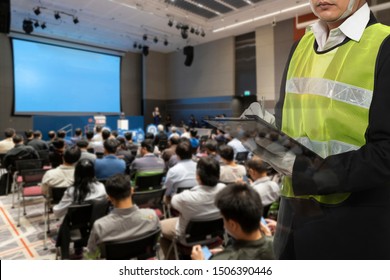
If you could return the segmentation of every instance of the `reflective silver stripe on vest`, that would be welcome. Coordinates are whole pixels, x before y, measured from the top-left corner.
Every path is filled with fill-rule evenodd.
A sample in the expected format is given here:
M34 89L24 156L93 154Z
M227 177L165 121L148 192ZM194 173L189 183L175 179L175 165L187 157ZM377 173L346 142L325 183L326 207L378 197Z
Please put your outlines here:
M359 149L360 147L342 142L334 140L326 141L327 142L315 141L309 139L309 138L305 137L301 137L296 139L297 141L306 147L312 150L319 155L324 158L328 156L333 155L339 154L344 152L353 151Z
M286 81L286 92L298 94L312 94L330 98L334 100L341 101L353 105L359 106L368 109L370 106L372 99L372 91L357 87L351 86L351 85L334 81L320 78L294 78Z

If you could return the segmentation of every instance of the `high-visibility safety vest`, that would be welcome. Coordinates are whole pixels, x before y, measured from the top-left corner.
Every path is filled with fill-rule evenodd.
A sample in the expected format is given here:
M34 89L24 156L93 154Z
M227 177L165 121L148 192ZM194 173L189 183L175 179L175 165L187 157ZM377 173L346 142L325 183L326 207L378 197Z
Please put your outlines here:
M282 131L294 138L324 158L328 156L358 149L366 143L364 137L368 124L368 114L373 92L376 61L381 44L390 33L390 28L380 24L373 24L366 28L359 43L352 40L328 52L316 53L314 49L315 38L312 32L307 32L299 43L290 61L286 82L286 93L283 107L282 124ZM309 199L313 198L322 204L337 204L349 198L350 193L341 193L326 195L317 195L295 196L293 192L291 178L285 178L282 188L282 195L286 197L293 197Z

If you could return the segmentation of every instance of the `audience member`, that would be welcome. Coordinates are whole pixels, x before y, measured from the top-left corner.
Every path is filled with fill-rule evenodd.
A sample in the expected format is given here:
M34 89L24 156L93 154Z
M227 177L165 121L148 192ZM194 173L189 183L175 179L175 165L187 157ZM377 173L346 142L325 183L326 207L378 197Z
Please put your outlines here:
M103 127L99 125L98 124L95 128L95 132L96 132L92 139L95 142L103 142L102 133Z
M80 148L81 153L80 160L84 159L88 159L92 161L93 162L95 162L96 158L97 158L95 154L93 153L88 152L88 146L89 144L87 140L83 139L76 141L76 145Z
M53 142L52 143L52 151L49 152L49 160L52 167L53 168L55 168L59 166L63 163L63 156L65 149L65 143L64 139L60 138L55 138Z
M168 140L169 140L173 137L178 137L179 139L180 135L177 131L178 131L177 128L178 127L172 126L171 130L171 134L169 135Z
M47 144L48 146L50 151L53 151L54 148L52 144L56 137L56 135L55 131L51 130L48 132L48 136L49 140L48 139Z
M248 150L242 145L241 141L236 138L233 138L226 144L232 147L234 151L234 158L236 158L237 153L242 152L247 152Z
M162 232L162 236L160 240L161 247L164 253L166 259L171 259L173 254L167 255L173 237L183 241L184 233L188 222L192 219L213 220L221 217L219 210L214 204L214 200L217 193L225 187L225 184L218 183L219 179L220 169L219 163L214 158L204 157L197 162L196 177L199 185L195 186L191 190L187 190L173 196L171 202L172 207L177 210L180 214L178 218L174 218L166 219L161 221Z
M148 209L139 209L132 201L133 188L131 186L130 180L128 176L122 174L118 174L109 178L105 184L108 197L114 207L114 208L110 214L95 221L88 242L88 252L87 257L95 259L100 257L99 244L110 241L118 241L135 239L143 236L160 228L160 222L154 210Z
M25 145L29 145L28 144L32 139L33 141L34 136L33 134L33 130L29 129L24 132L25 136L24 143Z
M72 204L80 204L86 201L97 199L106 198L106 193L105 188L103 184L96 180L95 173L94 165L92 161L88 159L80 159L76 165L74 172L74 184L66 190L59 204L58 204L53 207L53 211L56 217L60 218L66 215L68 207Z
M189 131L189 127L185 125L183 127L184 132L181 134L181 138L185 138L190 139L191 136Z
M192 149L196 151L196 150L199 146L199 140L197 138L197 130L193 129L191 129L190 132L190 141Z
M171 137L168 141L169 147L162 152L161 158L164 160L165 164L165 170L169 170L172 167L177 164L178 161L176 153L176 148L180 140L180 138L176 136L175 137Z
M37 151L43 151L41 150L48 151L49 149L49 147L46 142L42 140L42 135L41 131L37 130L35 132L34 130L33 137L34 137L33 139L29 141L27 145L28 145L32 147Z
M220 162L221 158L219 154L218 153L218 142L214 139L208 139L205 144L205 148L207 155L208 156L214 158L219 162Z
M168 202L170 201L172 196L177 192L177 188L189 188L193 187L197 185L196 174L196 163L192 159L192 152L191 145L189 139L183 138L177 146L176 149L176 154L179 160L177 164L168 170L165 183L166 190L165 195L165 201Z
M248 173L253 182L251 185L254 189L260 195L263 205L263 206L267 206L274 202L278 200L280 196L280 189L279 185L275 182L271 180L270 176L267 176L267 172L271 167L259 157L256 156L251 159L247 161L246 166L247 164Z
M165 147L166 149L168 145L168 139L167 135L164 130L164 126L161 124L159 124L157 128L158 130L157 134L155 136L154 141L154 145L157 146L160 152L164 151Z
M15 134L15 130L12 128L8 128L4 131L5 139L1 141L0 142L0 154L4 154L14 147L15 143L14 145L13 139L12 139Z
M243 179L244 176L246 176L246 170L245 166L238 164L234 161L234 151L232 147L227 145L222 145L219 150L219 154L221 158L221 160L224 164L221 167L220 181L224 183L234 183L238 181Z
M128 174L130 174L130 166L133 161L134 161L135 157L130 150L128 150L125 138L121 137L117 137L117 141L119 142L119 145L117 149L116 155L119 159L123 159L125 161L126 165L126 169L125 173Z
M81 128L77 128L76 127L75 132L74 136L71 139L72 144L76 144L78 141L83 139L82 133L82 129Z
M39 157L37 151L33 148L29 146L23 144L23 138L21 135L15 134L12 139L14 144L14 147L8 151L5 155L3 159L4 166L8 168L9 166L15 167L14 165L16 160L27 159L38 159Z
M163 160L155 155L153 153L154 149L153 140L149 139L145 139L141 144L140 154L143 157L135 159L132 163L130 167L130 173L133 178L137 172L153 171L160 172L158 171L164 172L165 165Z
M96 177L100 180L105 180L113 175L118 174L124 174L126 169L126 165L124 160L117 158L116 154L117 148L119 144L116 139L108 139L104 141L104 157L100 159L96 159L95 163L95 167Z
M63 163L56 168L47 171L42 179L42 193L49 196L49 188L62 187L68 187L73 185L74 181L74 175L75 165L80 158L81 152L77 145L72 147L68 147L65 151L63 157Z
M265 260L274 259L272 239L260 231L260 220L262 216L262 204L259 195L252 189L246 185L238 184L233 184L220 191L216 196L215 203L222 215L224 222L224 226L226 230L233 239L233 243L225 248L224 250L211 256L211 260ZM200 244L193 247L191 257L195 260L202 260L204 257Z
M138 149L138 145L137 144L133 142L133 136L132 132L126 132L124 135L124 136L127 141L126 145L128 150L130 150L134 156L135 156Z
M72 144L72 142L70 140L66 139L66 131L64 130L61 130L57 131L57 138L62 139L63 139L65 143L65 147L73 145Z

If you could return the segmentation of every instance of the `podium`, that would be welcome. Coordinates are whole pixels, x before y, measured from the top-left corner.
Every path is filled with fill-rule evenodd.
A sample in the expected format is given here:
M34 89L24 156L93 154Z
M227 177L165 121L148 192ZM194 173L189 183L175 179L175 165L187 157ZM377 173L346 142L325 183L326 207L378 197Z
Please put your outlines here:
M95 127L98 126L104 127L106 124L106 116L102 115L96 115L95 117L94 115Z
M129 130L129 121L126 119L118 119L117 122L117 127L118 131L122 130L125 131Z

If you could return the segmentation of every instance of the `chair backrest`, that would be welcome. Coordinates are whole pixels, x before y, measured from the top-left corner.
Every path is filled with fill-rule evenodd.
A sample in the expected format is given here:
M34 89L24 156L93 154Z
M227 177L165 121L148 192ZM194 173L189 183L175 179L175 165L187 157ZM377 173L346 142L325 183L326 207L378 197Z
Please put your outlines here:
M65 192L68 188L69 187L52 187L50 188L49 189L50 196L51 200L51 203L52 205L57 204L60 202Z
M15 167L19 174L21 174L22 169L23 170L42 169L43 165L43 163L41 159L25 159L21 160L16 160L15 163Z
M162 186L162 178L164 177L164 173L162 172L141 172L136 174L135 179L135 189L138 191L149 190L156 189L160 189Z
M0 153L0 168L5 168L7 167L3 166L3 160L6 154L4 153Z
M91 219L93 206L92 203L85 202L87 203L77 204L73 204L68 207L67 218L67 220L68 226L70 230L83 228L90 229L91 227Z
M166 188L160 188L162 189L158 189L149 191L137 191L133 193L132 199L133 203L137 205L140 208L147 208L158 209L162 210L162 203L163 197L165 193Z
M93 206L91 216L91 221L90 219L91 227L95 221L108 214L109 212L110 207L112 206L110 201L107 198L103 197L105 198L97 199L93 200L92 203Z
M47 170L39 169L28 169L26 170L21 170L21 173L20 173L23 179L23 187L25 187L36 186L42 182L42 179L46 171Z
M131 240L106 242L101 244L102 257L108 260L127 260L136 258L142 260L144 260L156 256L157 243L160 235L160 229L145 235L143 237Z
M224 219L220 218L215 220L191 220L188 224L185 231L185 240L187 244L207 244L213 242L219 238L224 239L225 230L223 220Z
M39 155L39 159L42 160L42 164L45 166L47 166L51 165L49 157L49 150L39 150L37 151Z

